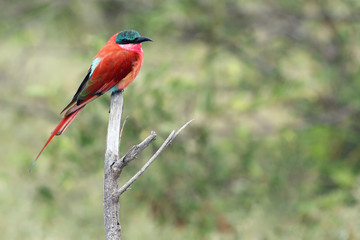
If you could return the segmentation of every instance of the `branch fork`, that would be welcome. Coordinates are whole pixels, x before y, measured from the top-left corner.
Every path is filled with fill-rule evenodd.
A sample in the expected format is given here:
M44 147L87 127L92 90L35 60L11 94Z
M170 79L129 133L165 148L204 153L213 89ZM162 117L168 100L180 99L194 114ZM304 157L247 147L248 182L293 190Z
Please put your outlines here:
M120 129L123 106L123 98L122 91L115 91L111 96L110 112L108 130L107 141L104 165L104 197L103 202L104 214L105 232L107 240L121 240L121 227L119 219L119 212L120 208L119 201L120 195L127 191L130 187L146 170L163 151L169 146L179 133L193 121L191 120L184 125L177 131L173 130L157 151L144 165L140 170L121 187L119 189L119 179L123 169L127 164L136 159L139 154L153 141L155 140L157 135L154 131L151 131L150 135L140 143L134 146L123 156L119 159L119 150L121 135L123 131L126 120L125 118L122 128Z

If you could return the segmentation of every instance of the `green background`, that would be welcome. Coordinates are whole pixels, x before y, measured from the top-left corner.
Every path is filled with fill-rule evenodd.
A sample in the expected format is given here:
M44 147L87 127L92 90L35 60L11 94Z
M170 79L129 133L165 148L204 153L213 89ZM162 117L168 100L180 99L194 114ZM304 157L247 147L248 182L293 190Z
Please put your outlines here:
M124 29L135 29L155 42L144 42L144 65L138 77L124 92L125 109L124 116L129 116L123 136L121 152L125 153L131 146L140 142L153 130L158 134L157 141L123 172L122 183L131 177L156 150L171 130L194 118L193 122L134 185L121 198L121 220L124 239L360 239L360 67L360 2L356 0L333 1L267 0L202 0L166 1L150 0L118 1L52 1L48 0L28 1L1 0L0 13L0 214L0 239L104 239L102 204L104 151L110 98L108 94L88 105L61 137L55 137L29 175L28 170L34 158L61 117L59 113L71 99L86 73L94 56L113 34Z

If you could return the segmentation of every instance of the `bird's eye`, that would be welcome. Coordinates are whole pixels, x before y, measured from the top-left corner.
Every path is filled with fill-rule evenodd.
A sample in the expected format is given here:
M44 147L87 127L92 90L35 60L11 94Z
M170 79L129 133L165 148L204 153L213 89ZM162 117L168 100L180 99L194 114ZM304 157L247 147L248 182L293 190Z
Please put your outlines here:
M127 39L122 39L121 42L121 44L126 44L131 43L131 41Z

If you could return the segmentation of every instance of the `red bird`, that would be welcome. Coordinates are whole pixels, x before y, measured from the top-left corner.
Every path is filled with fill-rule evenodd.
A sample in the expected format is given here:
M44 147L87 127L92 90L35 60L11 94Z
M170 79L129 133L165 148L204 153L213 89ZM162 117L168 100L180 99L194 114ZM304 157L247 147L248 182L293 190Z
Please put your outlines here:
M43 151L55 135L61 135L72 121L85 106L87 104L105 93L111 89L115 91L125 89L135 78L139 72L143 61L143 52L141 43L145 41L153 41L149 38L141 36L137 31L131 30L122 31L112 36L107 43L94 58L88 72L75 94L70 103L63 109L61 113L66 111L63 118L53 131L42 149L35 159L30 169L30 171Z

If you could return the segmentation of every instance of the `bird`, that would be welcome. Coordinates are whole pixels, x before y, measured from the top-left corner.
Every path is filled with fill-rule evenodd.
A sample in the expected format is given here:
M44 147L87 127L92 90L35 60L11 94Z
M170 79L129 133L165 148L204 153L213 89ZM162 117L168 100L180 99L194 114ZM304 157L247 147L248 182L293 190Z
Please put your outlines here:
M77 90L69 104L62 110L60 114L65 113L60 121L53 131L43 147L31 165L29 172L31 171L41 154L53 138L55 136L61 135L78 114L82 111L87 104L109 91L120 91L124 89L135 79L139 72L143 62L143 57L142 42L154 40L140 35L136 30L125 30L117 33L112 36L101 50L97 54L94 58L86 75Z

